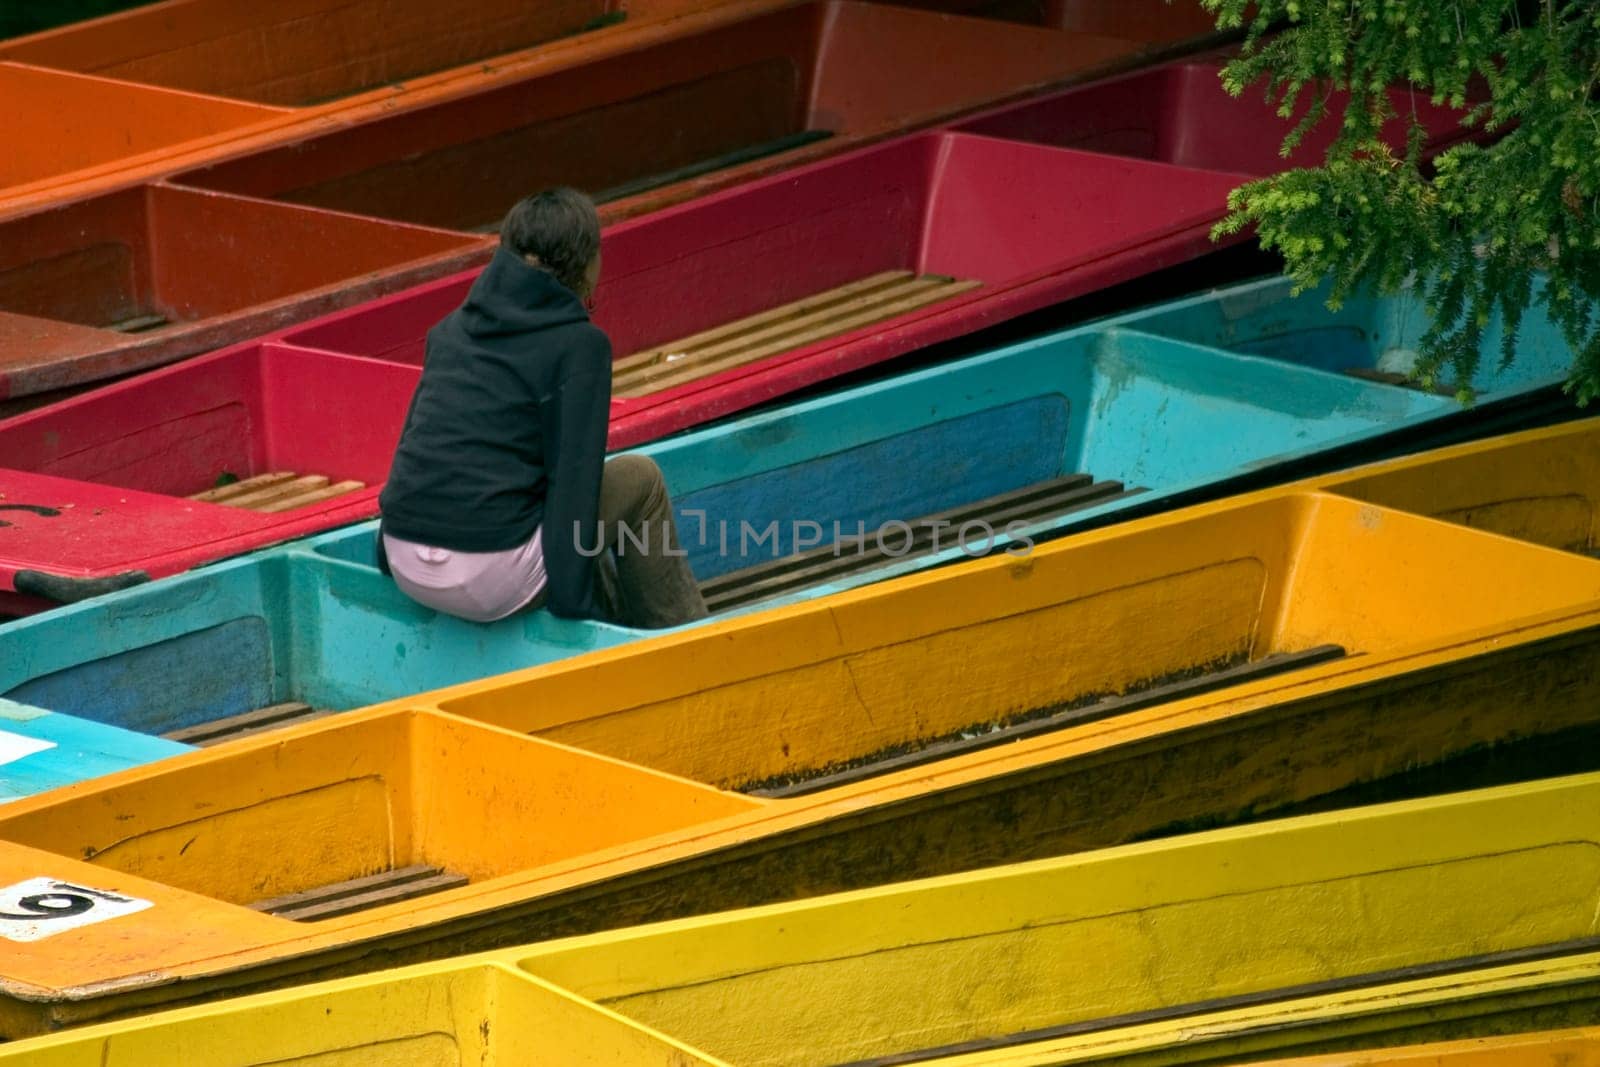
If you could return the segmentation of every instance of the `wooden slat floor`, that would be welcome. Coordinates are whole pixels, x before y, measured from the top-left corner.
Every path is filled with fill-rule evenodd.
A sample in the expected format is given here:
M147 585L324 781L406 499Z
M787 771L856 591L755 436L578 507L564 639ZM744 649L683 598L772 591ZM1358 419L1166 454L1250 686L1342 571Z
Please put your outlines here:
M880 273L614 361L613 392L616 397L637 397L660 391L882 321L969 291L982 283L940 275L920 275L899 269Z
M413 865L335 883L254 903L252 909L295 921L308 922L329 919L466 885L469 880L464 876L428 865Z
M1119 481L1097 481L1082 472L1029 485L1016 490L910 521L914 537L908 546L894 545L899 558L919 556L934 549L934 529L945 530L944 543L948 546L964 523L984 521L999 534L1013 521L1033 523L1144 491L1141 487L1127 488ZM701 592L713 614L880 567L892 560L882 545L871 544L847 551L833 542L813 549L756 565L702 582Z
M333 713L327 709L318 709L302 702L284 702L166 733L163 738L200 747L205 747L246 737L283 726L312 720Z
M365 488L365 483L353 480L333 481L326 475L301 475L294 472L277 471L260 474L188 496L190 500L250 510L265 514L279 513L325 501Z

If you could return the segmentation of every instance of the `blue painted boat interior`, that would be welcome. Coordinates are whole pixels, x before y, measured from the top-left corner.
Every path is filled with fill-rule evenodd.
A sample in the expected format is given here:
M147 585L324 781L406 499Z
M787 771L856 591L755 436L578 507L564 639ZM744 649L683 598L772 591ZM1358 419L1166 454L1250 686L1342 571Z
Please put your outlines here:
M1108 320L689 433L642 449L660 462L679 510L680 532L697 575L704 580L789 552L794 521L815 521L826 535L910 520L1072 472L1146 489L1142 503L1263 464L1303 455L1457 411L1455 400L1336 373L1349 366L1370 366L1423 329L1391 301L1354 301L1332 314L1311 294L1291 301L1286 281L1271 279ZM374 523L367 523L0 626L0 696L134 730L157 734L294 699L321 708L350 708L636 640L643 632L532 613L487 626L458 621L410 602L374 567ZM1485 379L1484 395L1503 395L1559 382L1567 372L1549 353L1566 351L1549 324L1530 316L1522 340L1535 355ZM759 605L792 602L958 557L952 548ZM775 521L781 533L775 540L741 539L742 523L759 532ZM1074 514L1075 519L1127 506L1115 500Z
M190 746L0 698L0 803L190 751Z

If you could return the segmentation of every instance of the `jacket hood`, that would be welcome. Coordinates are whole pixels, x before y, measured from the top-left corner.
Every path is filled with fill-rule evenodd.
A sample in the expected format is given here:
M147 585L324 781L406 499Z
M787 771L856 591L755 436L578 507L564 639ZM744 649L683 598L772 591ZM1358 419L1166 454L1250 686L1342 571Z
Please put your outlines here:
M532 266L502 245L472 286L460 311L460 324L468 335L481 339L518 335L566 324L589 321L588 313L579 297L547 271Z

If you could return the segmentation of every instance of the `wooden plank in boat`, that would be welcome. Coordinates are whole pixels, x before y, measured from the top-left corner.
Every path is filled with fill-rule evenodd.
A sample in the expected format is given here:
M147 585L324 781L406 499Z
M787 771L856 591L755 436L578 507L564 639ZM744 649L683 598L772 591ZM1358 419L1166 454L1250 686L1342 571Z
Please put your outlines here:
M435 866L411 865L405 867L327 885L250 904L254 910L297 921L308 922L332 918L375 907L404 901L468 884L467 878Z
M256 506L253 510L266 514L271 514L291 510L338 497L365 488L364 482L352 480L344 480L320 486L312 485L299 493L278 498Z
M293 480L296 476L294 472L276 471L259 474L208 490L190 495L188 499L200 502L213 503L224 503L257 491L276 486Z
M834 306L841 302L914 277L914 272L906 270L891 270L872 275L828 291L786 304L650 349L619 358L613 362L613 377L682 358L688 350L697 346L718 343L749 329L797 319Z
M918 555L934 550L935 529L959 530L964 522L986 521L998 534L1012 521L1034 522L1140 493L1142 488L1127 489L1118 481L1094 481L1089 474L1075 474L1022 488L910 522L912 535L900 558ZM709 610L718 612L882 566L891 558L884 545L863 546L859 552L844 553L837 542L727 574L702 584L701 589Z
M354 480L333 481L326 475L300 475L293 472L279 471L261 474L234 483L192 495L187 499L255 511L262 514L277 514L339 497L365 488L365 483Z
M1444 396L1454 396L1458 390L1443 383L1438 383L1430 390L1423 387L1421 383L1402 373L1364 367L1351 367L1343 369L1342 374L1364 380Z
M956 296L979 286L979 281L965 281L942 275L921 275L899 271L875 275L779 308L773 309L619 361L614 373L615 393L621 397L636 397L835 336Z
M266 504L298 495L302 493L327 487L330 483L331 479L323 475L299 475L287 481L257 489L245 494L227 499L222 502L229 506L257 511Z
M248 712L215 720L162 734L165 739L203 747L252 735L263 730L310 720L330 713L325 710L319 710L306 703L293 701L275 704Z

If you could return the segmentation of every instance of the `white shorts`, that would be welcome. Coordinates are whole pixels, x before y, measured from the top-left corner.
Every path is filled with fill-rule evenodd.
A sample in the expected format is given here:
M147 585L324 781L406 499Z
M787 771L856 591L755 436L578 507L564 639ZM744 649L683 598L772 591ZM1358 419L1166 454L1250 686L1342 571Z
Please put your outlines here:
M489 622L504 618L526 607L545 588L546 576L542 553L541 530L537 530L527 543L507 550L484 553L461 552L413 543L383 534L384 547L395 583L409 598L438 611L475 622Z

